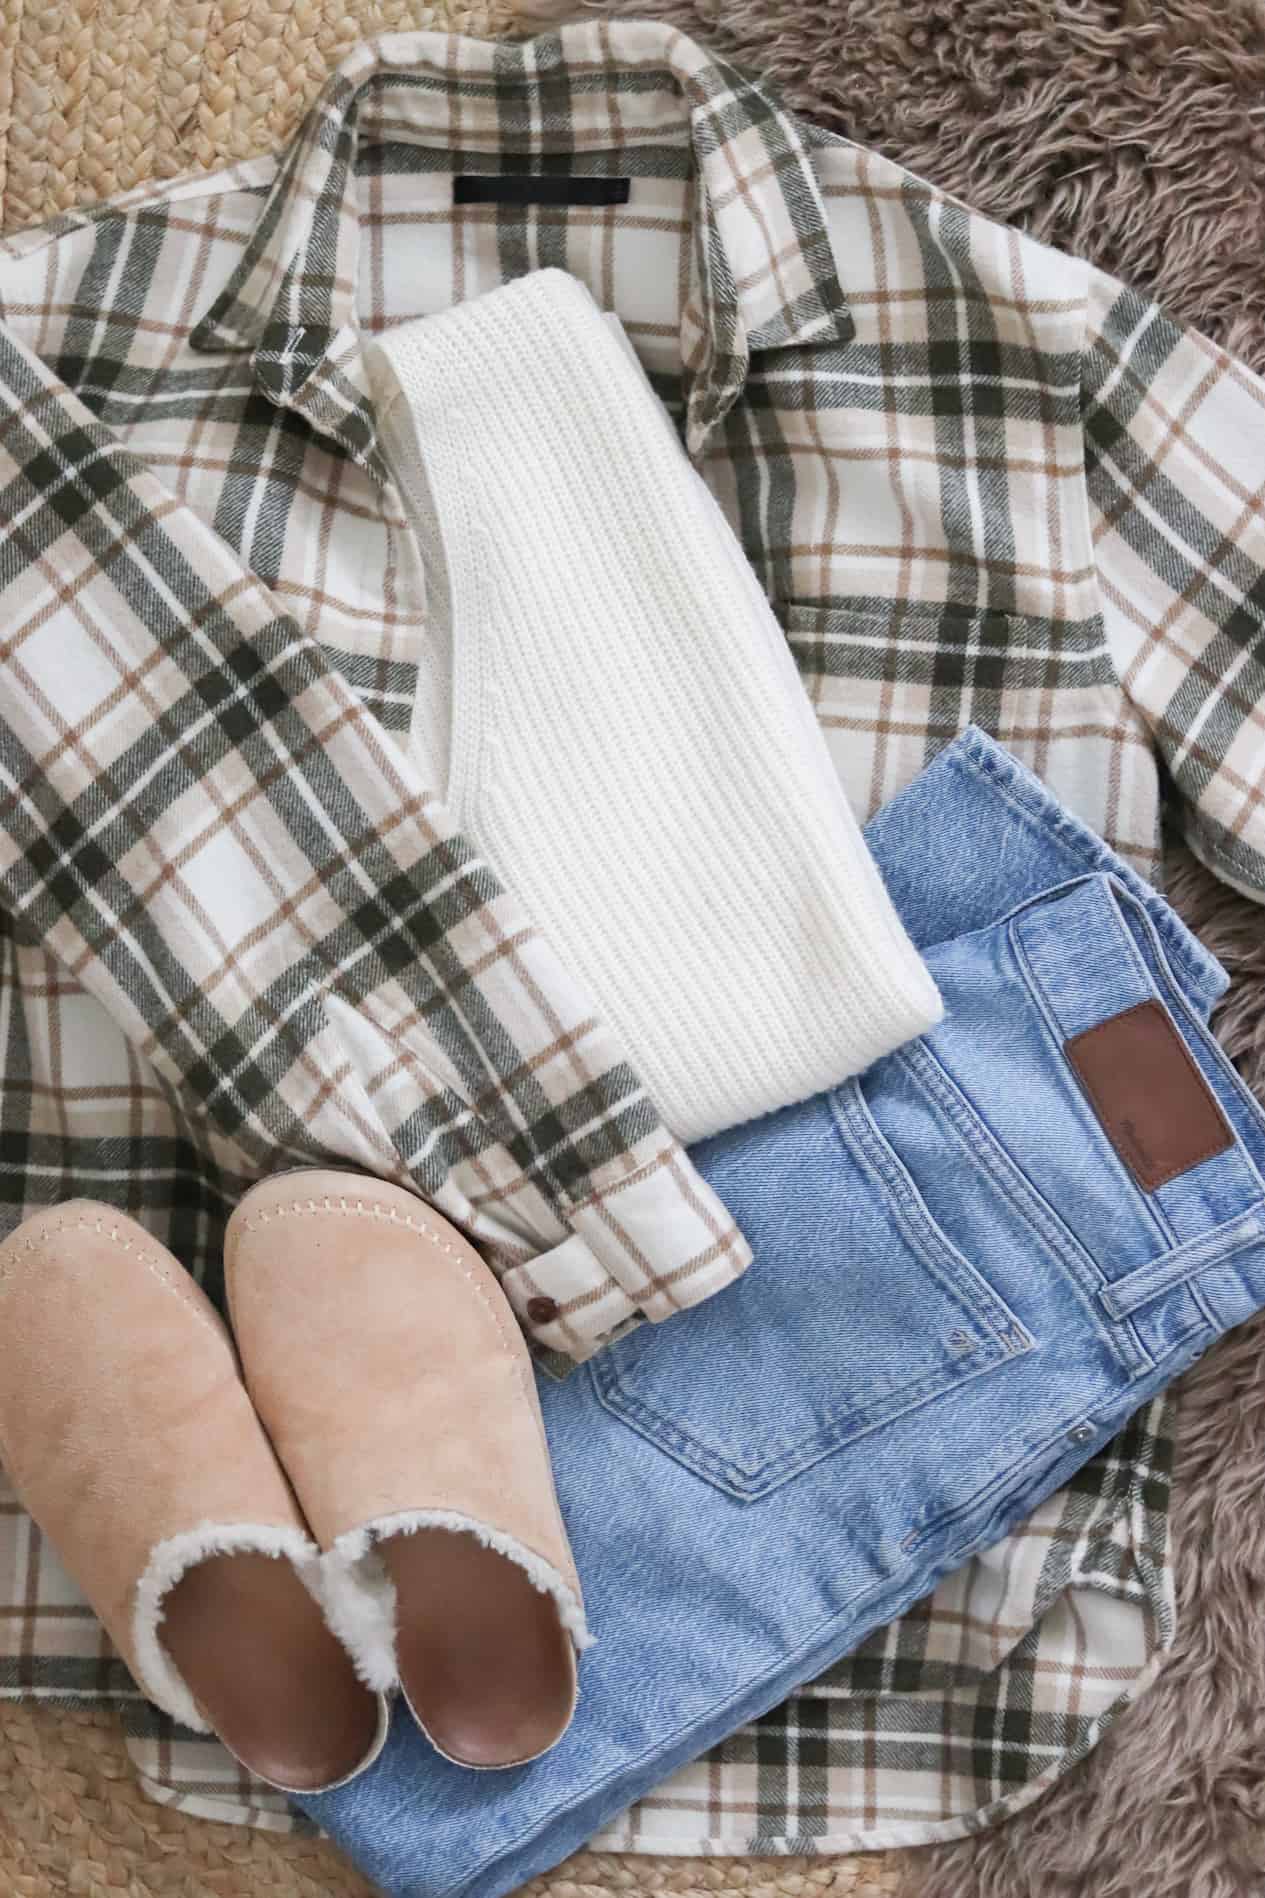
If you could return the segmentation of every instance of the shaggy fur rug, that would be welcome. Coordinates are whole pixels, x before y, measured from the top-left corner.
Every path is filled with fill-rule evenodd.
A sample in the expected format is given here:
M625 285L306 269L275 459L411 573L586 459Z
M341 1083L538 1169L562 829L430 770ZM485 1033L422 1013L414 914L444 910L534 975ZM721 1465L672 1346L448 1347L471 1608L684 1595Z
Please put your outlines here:
M996 217L1012 220L1133 280L1265 371L1265 0L798 0L616 0L622 13L664 17L774 78L797 109L890 154ZM1125 1715L1086 1765L1025 1814L978 1840L904 1858L902 1898L1264 1898L1265 1880L1265 1320L1237 1332L1186 1381L1175 1524L1183 1616L1181 1641L1158 1685ZM358 35L428 17L413 0L7 0L0 12L0 212L12 227L148 176L275 146L326 70ZM63 1892L182 1898L327 1898L360 1885L319 1845L215 1828L142 1802L104 1717L11 1709L0 1759L0 1891L28 1898ZM583 1859L532 1886L524 1898L597 1898L598 1893L891 1892L890 1860L874 1860L874 1884L848 1865ZM1265 918L1182 859L1175 864L1170 893L1236 979L1218 1023L1224 1045L1265 1100ZM561 17L555 0L515 0L522 28ZM495 25L511 10L494 0Z
M700 0L615 0L607 11L663 18L772 79L795 109L886 153L982 210L1114 270L1265 372L1265 0L1005 0ZM1106 1743L1044 1799L1002 1828L956 1845L905 1855L902 1898L1262 1898L1265 1881L1265 1316L1229 1336L1184 1382L1174 1525L1183 1632L1160 1682L1119 1719ZM1265 912L1217 884L1184 851L1173 852L1169 888L1173 901L1234 976L1216 1025L1223 1045L1265 1101ZM559 14L539 0L540 18Z

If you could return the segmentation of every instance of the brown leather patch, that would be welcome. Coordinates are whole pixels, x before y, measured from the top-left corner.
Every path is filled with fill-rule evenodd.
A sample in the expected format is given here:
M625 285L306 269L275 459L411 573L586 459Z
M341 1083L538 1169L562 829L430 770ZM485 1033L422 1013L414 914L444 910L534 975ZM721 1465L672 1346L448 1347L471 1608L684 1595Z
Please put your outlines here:
M1159 1001L1147 1000L1064 1042L1064 1050L1118 1155L1145 1191L1151 1191L1233 1145L1234 1135L1186 1045Z

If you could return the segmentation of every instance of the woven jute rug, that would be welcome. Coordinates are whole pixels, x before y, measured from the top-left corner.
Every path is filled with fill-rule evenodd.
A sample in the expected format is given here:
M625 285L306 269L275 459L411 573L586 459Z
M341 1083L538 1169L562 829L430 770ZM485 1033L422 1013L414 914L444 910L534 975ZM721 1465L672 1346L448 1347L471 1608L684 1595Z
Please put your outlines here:
M140 1792L114 1716L100 1712L61 1712L18 1704L0 1708L0 1893L10 1898L208 1898L372 1898L371 1889L332 1846L319 1839L283 1837L195 1819L152 1804ZM705 1861L580 1854L555 1872L524 1887L520 1898L627 1898L645 1894L698 1898L895 1898L900 1874L885 1859Z
M1265 371L1265 0L889 0L616 0L616 11L660 17L775 77L794 107L887 152L996 217L1010 219L1129 278ZM525 1889L530 1898L596 1898L632 1892L728 1898L1262 1898L1265 1877L1265 1320L1235 1332L1186 1380L1175 1527L1184 1634L1158 1686L1120 1719L1107 1743L1035 1808L982 1839L898 1859L707 1861L582 1855ZM360 37L414 24L490 34L530 30L578 10L549 0L492 0L480 8L378 0L0 0L0 225L10 230L154 178L250 155L282 144L328 71ZM328 1845L196 1821L152 1805L139 1794L112 1715L0 1706L0 1898L118 1898L367 1898L368 1888ZM1219 1027L1223 1043L1265 1099L1265 925L1260 914L1179 858L1171 893L1235 978Z

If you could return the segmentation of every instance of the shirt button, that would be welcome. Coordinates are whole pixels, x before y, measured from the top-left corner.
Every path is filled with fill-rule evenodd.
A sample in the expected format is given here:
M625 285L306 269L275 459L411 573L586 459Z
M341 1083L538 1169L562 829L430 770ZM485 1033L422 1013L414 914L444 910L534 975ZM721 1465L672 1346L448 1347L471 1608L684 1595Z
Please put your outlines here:
M527 1316L534 1324L545 1325L554 1321L559 1316L559 1306L553 1298L546 1296L533 1296L527 1303Z
M1092 1426L1082 1424L1072 1429L1069 1433L1070 1441L1077 1445L1083 1445L1092 1440L1094 1433Z

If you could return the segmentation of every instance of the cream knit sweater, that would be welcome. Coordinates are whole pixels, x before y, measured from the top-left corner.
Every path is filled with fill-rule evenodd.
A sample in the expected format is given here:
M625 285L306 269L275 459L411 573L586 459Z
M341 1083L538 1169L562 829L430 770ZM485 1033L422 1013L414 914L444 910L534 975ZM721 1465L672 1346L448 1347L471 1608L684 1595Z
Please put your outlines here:
M722 512L686 456L629 347L576 279L549 269L389 333L368 354L383 448L420 542L428 580L428 646L410 742L460 822L576 973L619 1036L671 1130L689 1142L835 1085L940 1019L939 995L894 911L844 796L782 632Z

